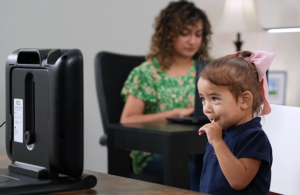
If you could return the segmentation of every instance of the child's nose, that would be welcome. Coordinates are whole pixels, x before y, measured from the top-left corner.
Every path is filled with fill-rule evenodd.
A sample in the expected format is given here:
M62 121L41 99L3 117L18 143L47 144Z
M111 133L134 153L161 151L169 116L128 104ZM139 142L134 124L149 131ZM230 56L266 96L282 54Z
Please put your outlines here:
M212 109L209 103L206 102L205 106L204 104L203 106L203 110L204 114L212 113Z

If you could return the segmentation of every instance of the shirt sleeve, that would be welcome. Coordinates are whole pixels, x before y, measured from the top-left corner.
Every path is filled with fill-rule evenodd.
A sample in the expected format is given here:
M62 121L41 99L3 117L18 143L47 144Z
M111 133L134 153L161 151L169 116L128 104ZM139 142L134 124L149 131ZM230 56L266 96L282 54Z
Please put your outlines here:
M121 94L123 97L125 102L129 94L131 94L144 101L149 102L155 102L157 101L156 92L153 80L151 76L151 72L147 71L148 70L143 70L142 64L141 66L137 67L132 70L124 84Z
M239 142L238 145L236 157L239 159L240 158L252 158L259 159L266 162L270 165L271 165L272 161L272 149L269 141L267 136L264 131L260 129L261 130L255 130L251 131L242 137Z

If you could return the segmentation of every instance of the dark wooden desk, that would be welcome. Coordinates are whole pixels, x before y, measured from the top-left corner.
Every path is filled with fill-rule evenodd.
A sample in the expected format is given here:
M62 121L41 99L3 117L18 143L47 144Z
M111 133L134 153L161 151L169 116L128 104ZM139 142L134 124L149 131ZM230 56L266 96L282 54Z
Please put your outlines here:
M103 195L114 194L114 195L118 194L131 195L136 194L141 195L146 194L144 195L149 195L153 194L158 195L164 195L168 194L179 195L206 195L202 193L198 193L190 191L162 185L125 178L91 171L86 171L85 169L84 173L89 174L96 176L98 181L97 185L93 189L87 190L83 190L66 192L54 193L49 193L52 194L65 195L69 194L76 195ZM7 168L11 162L7 156L0 156L0 168Z
M124 125L118 124L110 125L108 133L108 166L109 174L112 174L127 177L130 175L129 170L130 165L128 155L130 150L135 150L161 154L164 155L164 184L167 185L185 189L189 189L188 168L188 155L195 154L204 154L207 142L207 138L206 135L200 136L198 134L198 129L203 125L186 125L170 123L144 123L142 124L128 124Z

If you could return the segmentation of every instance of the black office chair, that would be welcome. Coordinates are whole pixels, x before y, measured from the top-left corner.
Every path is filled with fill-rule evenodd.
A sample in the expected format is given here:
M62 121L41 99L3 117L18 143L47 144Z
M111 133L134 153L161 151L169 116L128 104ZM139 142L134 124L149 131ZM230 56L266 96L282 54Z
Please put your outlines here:
M96 55L95 62L95 67L96 85L99 104L104 132L105 133L100 139L100 145L108 147L108 174L114 174L114 169L117 169L111 164L113 163L110 156L115 155L118 151L115 149L110 149L107 139L114 139L109 137L109 125L115 123L119 123L122 111L125 103L121 95L121 91L126 80L131 70L145 61L145 56L133 56L116 54L108 52L100 52ZM147 175L137 175L133 174L131 169L130 177L136 179L157 183L163 183L163 179ZM124 169L124 174L119 176L129 176ZM127 155L130 159L129 154L130 150L127 154L122 153L119 155ZM131 168L130 162L127 169Z
M108 128L109 124L118 123L120 122L120 119L125 102L121 96L121 91L126 80L128 76L132 69L136 67L146 60L144 56L131 56L116 54L108 52L100 52L96 55L95 62L95 69L96 85L99 104L104 132L105 133L100 139L100 143L103 147L107 145L107 140Z

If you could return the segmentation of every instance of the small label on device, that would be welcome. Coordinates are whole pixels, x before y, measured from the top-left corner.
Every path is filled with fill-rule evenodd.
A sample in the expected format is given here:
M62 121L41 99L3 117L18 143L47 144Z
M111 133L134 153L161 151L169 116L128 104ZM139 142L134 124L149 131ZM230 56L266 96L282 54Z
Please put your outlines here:
M14 141L16 142L23 143L23 100L21 99L14 99Z

